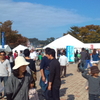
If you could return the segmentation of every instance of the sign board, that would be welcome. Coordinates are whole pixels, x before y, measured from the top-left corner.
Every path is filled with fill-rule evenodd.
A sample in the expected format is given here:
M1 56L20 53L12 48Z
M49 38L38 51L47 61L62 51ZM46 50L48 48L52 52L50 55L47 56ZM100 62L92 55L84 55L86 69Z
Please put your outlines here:
M69 62L74 62L74 46L67 46L66 49L66 55L68 59Z

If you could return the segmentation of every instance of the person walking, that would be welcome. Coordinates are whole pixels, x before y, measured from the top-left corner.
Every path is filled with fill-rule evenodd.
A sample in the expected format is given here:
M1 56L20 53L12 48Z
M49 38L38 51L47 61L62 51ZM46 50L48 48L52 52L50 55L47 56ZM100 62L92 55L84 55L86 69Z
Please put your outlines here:
M88 70L85 70L81 69L81 66L80 69L82 73L82 76L86 79L88 80L89 90L88 88L89 92L89 100L100 100L100 78L99 73L100 71L97 66L93 66L90 68L91 72L91 76L88 72Z
M38 61L39 65L38 63L39 66L42 59L42 52L40 50L38 57Z
M13 68L14 64L14 57L12 52L10 52L9 55L9 61L11 66L11 70Z
M49 65L51 61L52 60L48 59L47 55L48 57L48 53L51 49L50 48L46 48L45 51L45 55L41 61L40 66L40 74L41 72L40 85L41 87L43 92L43 96L45 96L45 99L48 100L47 91L48 84L47 84L49 79L49 75L50 71L49 70L50 66Z
M81 60L80 64L84 69L88 68L86 66L86 54L87 56L85 48L82 48L82 51L80 52L81 56L80 60Z
M96 53L96 49L93 49L92 58L93 61L98 61L98 54Z
M75 63L79 62L78 61L78 56L77 58L78 52L78 50L76 50L75 55Z
M91 68L92 65L90 61L90 55L88 50L86 50L86 68L88 68L88 64L89 64Z
M11 76L9 77L5 87L7 96L7 100L29 100L29 96L28 91L29 93L29 87L31 80L33 80L31 76L31 74L29 74L26 70L27 65L29 65L29 62L26 61L24 57L20 56L18 56L17 58L16 56L15 63L15 67L14 65L13 70Z
M20 52L19 56L23 56L24 57L23 51L21 49Z
M32 49L31 49L29 58L30 56L31 60L32 58L33 60L34 67L36 67L36 63L35 65L37 59L37 55L36 51L35 51Z
M48 59L50 59L51 60L50 65L50 71L49 78L48 87L48 91L49 95L48 93L49 96L47 96L51 99L49 100L60 100L60 97L59 92L61 83L60 72L60 65L59 61L55 58L55 51L56 50L52 49L48 52Z
M6 81L7 83L8 76L12 75L11 74L11 68L9 60L5 58L6 54L5 51L1 51L0 54L0 82L4 81L2 82L4 82L4 86L5 88ZM4 88L4 90L4 98L6 98L6 92ZM2 98L3 97L1 92L0 94L0 98Z
M61 68L60 75L62 77L66 77L66 68L68 65L69 64L68 59L65 55L65 53L62 53L59 59L60 64ZM63 73L64 70L64 75Z
M28 65L33 75L34 80L36 81L37 80L36 75L36 67L34 65L33 59L32 59L29 57L30 53L29 49L25 49L24 52L25 60L31 64ZM34 82L34 84L35 84L35 83Z
M15 49L14 56L14 60L18 55L18 53Z
M31 48L30 57L32 59L34 60L32 61L36 61L37 57L37 55L36 51L35 51L32 49Z

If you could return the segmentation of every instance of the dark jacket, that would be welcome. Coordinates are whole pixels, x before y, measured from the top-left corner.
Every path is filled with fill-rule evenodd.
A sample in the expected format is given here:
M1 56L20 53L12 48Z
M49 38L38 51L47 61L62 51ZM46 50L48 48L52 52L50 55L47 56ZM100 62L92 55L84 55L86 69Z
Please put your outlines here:
M88 53L86 53L86 60L90 60L90 54Z
M50 71L49 78L49 82L52 82L52 86L55 87L60 87L61 83L60 72L60 64L58 60L57 59L53 59L50 64Z

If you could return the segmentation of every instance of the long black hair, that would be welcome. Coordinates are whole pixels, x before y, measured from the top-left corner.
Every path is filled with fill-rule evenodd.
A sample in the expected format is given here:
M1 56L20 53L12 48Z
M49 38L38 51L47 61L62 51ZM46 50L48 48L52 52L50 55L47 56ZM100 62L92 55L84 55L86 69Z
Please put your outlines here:
M19 67L18 69L14 69L12 72L15 77L18 77L19 75ZM25 76L26 71L23 73Z

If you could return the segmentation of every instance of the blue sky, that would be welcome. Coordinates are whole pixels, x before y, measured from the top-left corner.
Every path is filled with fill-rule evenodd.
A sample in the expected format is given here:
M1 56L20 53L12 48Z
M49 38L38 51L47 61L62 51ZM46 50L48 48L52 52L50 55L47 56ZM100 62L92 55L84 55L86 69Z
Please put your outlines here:
M20 32L18 33L28 38L37 38L41 40L45 40L46 38L53 37L57 38L60 37L65 33L70 30L70 27L75 26L79 26L79 27L92 24L96 25L100 25L100 0L0 0L0 21L3 22L7 20L11 20L13 23L13 27L12 25L13 30L17 30Z

